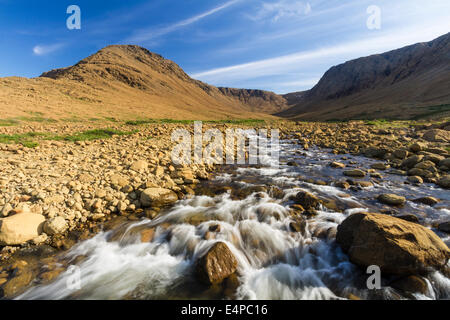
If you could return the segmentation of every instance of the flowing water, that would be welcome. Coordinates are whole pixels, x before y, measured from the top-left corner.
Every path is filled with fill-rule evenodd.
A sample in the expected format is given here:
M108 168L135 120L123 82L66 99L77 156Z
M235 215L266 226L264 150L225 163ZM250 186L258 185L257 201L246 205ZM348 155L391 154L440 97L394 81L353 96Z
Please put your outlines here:
M19 297L19 299L198 299L343 299L351 293L364 299L399 299L399 294L387 285L390 278L383 277L383 288L379 290L368 290L366 284L368 274L351 263L335 242L336 228L349 214L360 211L378 212L386 207L374 200L378 194L387 192L404 195L408 200L431 195L442 200L437 206L431 207L410 201L397 212L417 215L423 225L430 226L448 219L450 212L450 193L431 184L417 186L405 184L405 177L383 172L383 179L371 179L375 186L367 188L353 187L347 191L333 186L334 182L343 178L341 170L327 166L332 160L367 169L375 160L349 155L335 155L320 149L305 151L289 141L282 141L280 147L281 165L277 167L223 167L214 179L203 184L198 189L202 194L180 201L154 219L125 224L114 230L102 233L75 246L62 257L61 266L67 270L48 285L37 284ZM195 275L195 262L217 241L224 241L238 259L238 283L228 286L207 288L198 282ZM300 190L309 191L333 204L334 209L321 208L316 216L308 219L305 234L291 230L290 199ZM427 295L410 295L411 299L450 299L450 279L438 272L426 276L429 288ZM156 232L150 243L141 243L140 232L153 227ZM449 245L450 236L433 229ZM295 161L296 165L286 165L286 161ZM80 283L74 282L79 277Z

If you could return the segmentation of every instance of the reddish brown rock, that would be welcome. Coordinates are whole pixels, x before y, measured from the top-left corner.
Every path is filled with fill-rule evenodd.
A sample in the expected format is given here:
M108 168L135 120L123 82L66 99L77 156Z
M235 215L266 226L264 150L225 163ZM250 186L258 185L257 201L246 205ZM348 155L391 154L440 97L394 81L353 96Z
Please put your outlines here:
M196 269L199 279L203 282L210 285L215 284L219 284L236 272L238 263L235 257L226 244L222 242L216 242L203 257L198 260Z
M348 253L350 259L353 263L365 267L372 265L378 265L384 273L406 275L427 272L434 268L439 269L446 264L450 256L450 251L446 244L432 231L420 225L382 214L368 213L357 213L350 216L339 225L336 239L344 251Z

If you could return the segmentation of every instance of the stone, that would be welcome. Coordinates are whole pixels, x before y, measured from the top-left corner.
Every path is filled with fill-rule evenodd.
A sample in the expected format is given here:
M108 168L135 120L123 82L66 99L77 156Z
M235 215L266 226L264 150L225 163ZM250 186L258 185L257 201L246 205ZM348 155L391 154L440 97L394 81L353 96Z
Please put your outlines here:
M19 245L24 243L37 237L41 234L45 218L43 215L31 213L20 213L1 219L0 220L0 244L5 245Z
M344 168L346 165L342 163L336 162L331 162L330 165L331 167L336 168Z
M393 153L394 157L398 159L403 160L408 156L408 151L406 150L398 149L400 150L395 150Z
M423 160L424 156L422 155L413 155L404 160L401 164L402 167L411 168L412 168L417 164Z
M400 196L393 194L382 194L377 197L377 199L378 201L384 204L390 205L393 206L401 206L405 204L406 202L406 198L402 196Z
M168 189L160 188L149 188L144 190L141 194L140 200L143 207L159 207L169 205L177 201L178 199L176 193Z
M381 170L386 170L391 167L389 166L391 165L388 165L384 163L375 163L370 166L372 169Z
M441 187L446 189L450 189L450 175L448 175L441 177L437 182L437 184Z
M406 275L426 273L434 269L439 269L445 266L450 256L450 250L434 232L420 225L383 214L369 213L356 213L346 218L338 227L336 240L349 257L352 262L365 268L371 265L376 265L380 267L382 272L389 274Z
M236 272L237 270L238 263L235 257L226 244L222 242L217 242L212 246L204 256L199 259L197 263L196 270L198 276L201 281L209 285L219 284Z
M448 233L450 234L450 221L445 222L441 223L438 226L438 230L443 232Z
M63 233L67 230L68 226L67 222L66 221L63 217L59 216L47 220L44 224L43 229L43 230L46 234L50 235L54 235L58 234Z
M422 138L427 141L434 142L449 142L450 140L450 131L438 129L433 129L425 132Z
M319 198L312 194L308 192L304 191L301 191L296 194L295 199L294 199L296 203L301 205L303 208L307 210L312 209L319 209L321 202Z
M391 283L390 286L394 288L403 292L414 293L419 293L425 296L428 292L428 285L425 279L419 276L415 275L409 275L411 276L404 277L396 280Z
M448 158L441 160L439 163L439 167L447 167L445 168L450 169L450 158Z
M428 196L429 197L424 197L413 200L415 202L425 204L429 206L433 206L438 203L440 202L440 200L434 197Z
M115 186L122 187L123 187L129 184L129 180L122 176L117 174L113 174L110 178L111 184Z
M353 177L363 177L367 174L365 172L359 169L355 169L351 170L347 170L342 173L346 176Z
M410 183L417 184L422 184L424 182L422 178L419 176L408 176L407 179Z
M148 163L146 161L142 160L138 160L138 161L133 162L130 167L130 169L135 171L140 172L146 170L148 167Z
M427 144L419 142L417 142L415 143L410 146L410 150L415 153L417 153L426 149L427 145Z
M140 233L140 238L141 242L145 243L152 242L154 238L155 234L155 228L151 228L143 230Z

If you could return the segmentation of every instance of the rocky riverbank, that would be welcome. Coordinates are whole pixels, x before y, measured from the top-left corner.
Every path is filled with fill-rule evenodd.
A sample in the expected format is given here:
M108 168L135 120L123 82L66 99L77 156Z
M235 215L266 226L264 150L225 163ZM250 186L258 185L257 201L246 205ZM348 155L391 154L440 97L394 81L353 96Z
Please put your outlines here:
M114 126L114 130L128 134L112 134L109 139L92 139L71 141L43 139L35 149L13 144L0 144L0 208L1 218L0 235L2 267L0 280L3 296L12 297L21 291L37 277L43 282L50 281L63 271L54 257L57 253L68 249L78 242L90 238L100 231L112 229L126 222L158 218L163 209L180 199L188 198L201 191L195 187L200 181L209 179L215 168L211 165L175 166L171 159L172 144L171 135L173 129L184 128L193 133L192 124L150 124L142 126ZM384 127L358 122L336 124L283 122L255 125L259 128L266 127L280 128L280 138L290 140L306 152L315 146L330 149L333 154L362 155L380 160L369 169L359 168L357 162L349 169L346 164L335 161L328 165L342 172L342 179L330 182L304 177L304 181L320 185L333 184L344 190L355 188L366 188L383 180L384 175L389 172L404 177L404 183L419 186L423 183L432 183L441 188L450 188L449 123L394 127ZM232 260L233 255L226 246L217 245L200 261L197 269L202 282L219 283L225 279L235 285L236 261ZM311 194L299 193L294 197L292 229L300 233L304 232L307 219L316 215L316 210L322 205L336 210L336 205L322 200ZM69 134L95 129L95 125L87 126L77 124L64 126L3 128L3 134L49 131L55 134ZM394 209L404 205L406 199L400 194L383 194L376 200ZM448 255L448 247L429 236L438 253L431 260L441 266ZM143 242L151 242L155 236L156 228L144 229L140 236ZM223 132L234 125L224 124L204 125L204 130L214 127ZM416 200L433 205L439 203L439 199L429 197ZM426 232L405 225L405 233ZM341 241L346 251L351 250L352 240ZM365 265L358 256L349 253L353 262ZM219 229L209 230L209 239L213 239ZM448 221L438 227L448 233ZM226 254L228 263L220 262L220 254ZM412 239L413 245L420 249L422 244ZM224 270L225 275L219 275L216 269ZM203 221L191 222L197 225ZM413 218L403 217L403 221Z

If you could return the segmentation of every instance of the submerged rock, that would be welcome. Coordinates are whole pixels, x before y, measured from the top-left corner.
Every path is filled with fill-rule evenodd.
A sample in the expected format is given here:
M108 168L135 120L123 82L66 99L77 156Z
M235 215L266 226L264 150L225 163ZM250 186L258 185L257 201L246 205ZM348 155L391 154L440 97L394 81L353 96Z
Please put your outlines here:
M218 242L214 244L204 256L198 260L196 269L199 279L203 282L210 285L222 283L225 279L229 277L236 272L238 263L235 257L226 244L222 242Z
M377 197L377 199L378 201L385 204L393 206L401 206L405 204L406 202L406 198L402 196L400 196L393 194L382 194Z
M445 266L450 256L450 251L446 244L432 231L420 225L382 214L368 213L356 213L344 220L338 227L336 239L353 263L365 267L372 265L378 265L383 272L390 274L409 275L427 272L434 268L438 269Z

